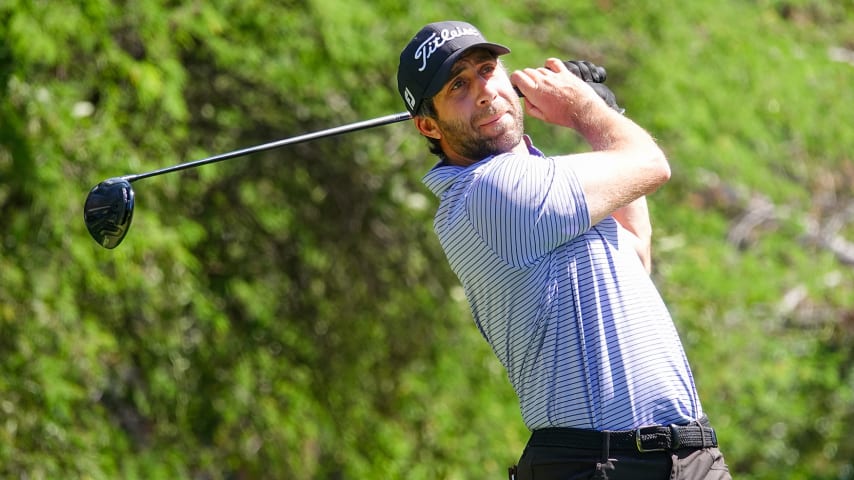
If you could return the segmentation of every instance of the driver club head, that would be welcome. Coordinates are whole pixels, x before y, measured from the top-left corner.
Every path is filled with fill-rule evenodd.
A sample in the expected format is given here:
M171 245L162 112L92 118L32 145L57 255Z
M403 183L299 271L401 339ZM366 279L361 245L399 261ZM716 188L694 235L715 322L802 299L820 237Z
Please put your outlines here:
M134 200L134 192L129 181L121 177L108 179L95 186L89 193L86 199L84 207L84 221L89 232L96 242L107 249L113 249L121 243L130 227L133 214Z

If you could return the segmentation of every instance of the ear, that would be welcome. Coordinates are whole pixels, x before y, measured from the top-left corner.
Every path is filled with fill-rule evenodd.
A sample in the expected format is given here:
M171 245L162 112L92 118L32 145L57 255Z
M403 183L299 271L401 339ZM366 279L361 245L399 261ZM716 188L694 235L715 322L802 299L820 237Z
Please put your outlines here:
M420 132L424 136L436 139L442 139L442 134L438 126L437 122L433 119L429 117L417 116L413 118L416 127Z

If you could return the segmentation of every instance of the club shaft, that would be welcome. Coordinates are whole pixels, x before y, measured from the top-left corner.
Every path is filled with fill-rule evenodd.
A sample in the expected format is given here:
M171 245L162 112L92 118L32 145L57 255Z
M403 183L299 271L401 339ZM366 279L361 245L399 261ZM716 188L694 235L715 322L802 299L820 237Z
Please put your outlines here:
M144 173L127 175L120 177L129 182L164 174L201 166L255 153L322 138L395 123L404 121L412 118L408 111L344 125L263 144L217 155L203 159L184 163Z

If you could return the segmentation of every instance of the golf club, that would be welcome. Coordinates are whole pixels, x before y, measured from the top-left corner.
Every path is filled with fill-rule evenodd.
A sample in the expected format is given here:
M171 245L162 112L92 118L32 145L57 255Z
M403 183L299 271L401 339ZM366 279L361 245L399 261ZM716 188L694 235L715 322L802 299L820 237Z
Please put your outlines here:
M108 249L112 249L118 246L127 234L132 221L135 195L131 185L134 181L200 166L285 146L408 120L412 116L407 112L394 114L314 132L213 156L208 158L189 162L144 173L127 175L108 179L93 187L86 199L84 206L84 221L90 234L98 244Z
M341 134L404 121L413 117L407 112L394 114L305 134L177 165L139 174L133 174L110 178L98 184L90 190L84 205L84 221L90 234L98 244L108 249L112 249L118 246L127 234L132 221L135 195L131 185L134 181L196 167L263 151ZM563 62L571 72L594 86L597 92L614 108L620 110L607 87L603 90L597 89L597 84L603 83L607 76L605 68L583 61L567 61ZM516 88L517 95L523 97L522 93Z

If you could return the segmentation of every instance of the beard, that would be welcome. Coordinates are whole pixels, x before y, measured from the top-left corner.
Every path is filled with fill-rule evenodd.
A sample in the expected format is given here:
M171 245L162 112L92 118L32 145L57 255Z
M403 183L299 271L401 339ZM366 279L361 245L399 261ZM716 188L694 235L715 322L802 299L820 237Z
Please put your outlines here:
M520 102L516 100L515 102L508 102L504 105L494 104L480 111L467 122L463 120L444 121L436 119L437 123L450 147L459 154L467 158L477 161L487 157L507 152L514 148L521 141L523 132L523 113ZM491 135L485 135L479 132L478 124L482 120L505 110L512 116L512 124L501 123L493 127L500 129Z

